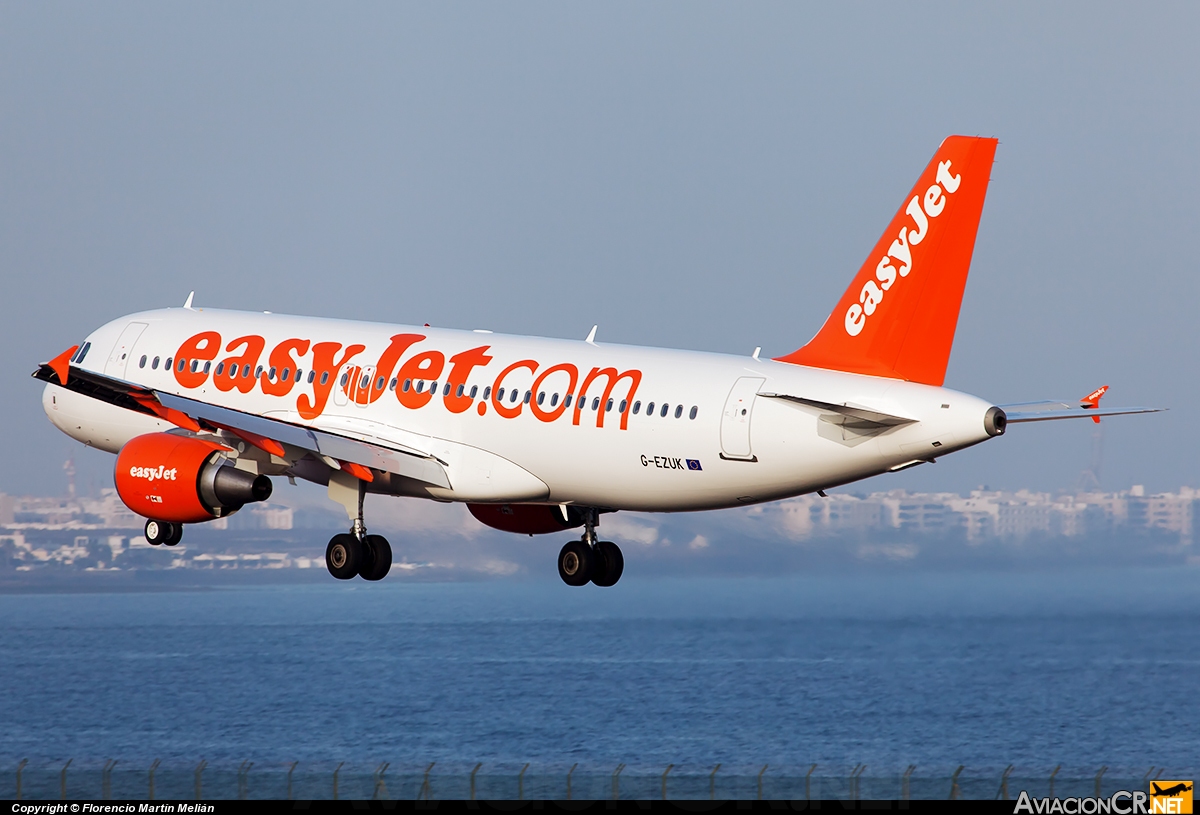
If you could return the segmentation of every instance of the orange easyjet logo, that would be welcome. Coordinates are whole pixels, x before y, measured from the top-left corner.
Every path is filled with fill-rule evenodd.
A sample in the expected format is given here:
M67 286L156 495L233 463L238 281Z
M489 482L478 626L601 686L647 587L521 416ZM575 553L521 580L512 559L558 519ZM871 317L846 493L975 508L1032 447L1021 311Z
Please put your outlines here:
M912 219L915 229L908 226L901 227L896 238L891 244L887 253L878 262L874 280L868 279L864 284L859 295L859 302L851 305L845 315L845 330L852 337L860 334L885 297L885 292L889 291L899 278L906 278L913 269L912 248L922 242L928 233L931 219L935 219L943 212L948 196L959 190L961 175L951 175L951 161L947 160L938 163L936 183L930 186L923 196L913 196L904 212Z
M225 342L217 331L201 331L180 345L171 365L175 380L185 389L197 389L209 381L221 392L249 393L257 387L264 394L283 398L300 389L294 404L302 419L313 420L324 412L335 387L340 388L350 401L362 406L373 404L388 393L407 409L421 409L438 398L451 413L462 414L474 405L479 416L491 409L503 418L514 419L526 409L541 422L553 422L570 413L572 424L579 425L589 396L593 399L597 426L601 428L615 394L622 399L619 428L627 430L629 410L643 376L640 370L619 371L614 367L594 367L582 376L579 367L566 361L545 368L538 360L522 359L501 368L479 399L479 385L468 388L468 380L493 362L487 345L469 349L448 357L439 350L415 348L428 337L420 334L396 334L374 364L357 358L367 350L365 345L290 338L278 343L268 353L264 336L246 335ZM511 384L519 376L533 379L523 399ZM543 388L553 388L554 396L545 404Z

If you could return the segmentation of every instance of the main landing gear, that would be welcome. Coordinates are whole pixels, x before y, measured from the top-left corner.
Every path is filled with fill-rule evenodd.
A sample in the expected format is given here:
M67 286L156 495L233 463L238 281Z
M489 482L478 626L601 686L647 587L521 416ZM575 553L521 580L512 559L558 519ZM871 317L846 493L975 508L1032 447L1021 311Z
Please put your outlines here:
M623 556L619 547L614 542L597 540L595 530L595 510L586 510L585 531L580 541L570 541L561 549L558 559L558 568L561 579L569 586L582 586L590 582L598 586L609 587L617 584L623 572Z
M389 542L383 536L367 534L363 516L363 501L365 492L360 482L354 485L357 491L357 516L349 533L335 535L329 542L326 552L326 564L331 576L345 581L359 576L368 581L380 581L389 573L392 563L392 552Z
M163 545L174 546L180 542L183 534L183 525L179 523L160 521L151 519L146 522L144 533L147 542L153 546Z

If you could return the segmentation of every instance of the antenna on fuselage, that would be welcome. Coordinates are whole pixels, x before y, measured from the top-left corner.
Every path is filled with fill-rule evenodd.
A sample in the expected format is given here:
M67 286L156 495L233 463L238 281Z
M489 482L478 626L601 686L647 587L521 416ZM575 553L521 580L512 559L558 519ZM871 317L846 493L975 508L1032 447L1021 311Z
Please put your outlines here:
M183 306L184 309L192 310L192 305L195 292L191 291L188 296Z
M585 341L590 344L594 344L595 339L598 327L598 325L594 325L588 335Z

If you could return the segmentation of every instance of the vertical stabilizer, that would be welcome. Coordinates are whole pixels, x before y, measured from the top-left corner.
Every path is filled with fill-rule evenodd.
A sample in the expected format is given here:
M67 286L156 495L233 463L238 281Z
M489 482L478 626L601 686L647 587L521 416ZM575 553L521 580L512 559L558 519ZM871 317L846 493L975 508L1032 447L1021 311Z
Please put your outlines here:
M828 369L908 380L939 386L943 384L997 143L997 139L959 136L945 139L823 327L807 345L777 361Z

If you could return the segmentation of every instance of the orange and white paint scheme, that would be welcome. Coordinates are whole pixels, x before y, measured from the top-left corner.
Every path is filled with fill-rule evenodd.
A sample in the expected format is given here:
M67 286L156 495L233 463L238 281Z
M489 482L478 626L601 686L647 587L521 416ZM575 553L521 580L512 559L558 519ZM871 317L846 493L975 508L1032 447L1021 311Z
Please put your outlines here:
M613 585L624 570L619 546L597 537L602 514L623 510L662 512L702 510L777 500L911 467L1004 434L1011 423L1144 412L1150 408L1099 408L1104 387L1080 401L998 406L943 386L997 141L953 135L942 143L824 325L807 345L776 359L636 347L587 340L567 340L198 308L193 305L134 314L111 321L34 373L46 382L42 404L53 423L74 439L117 454L116 486L127 506L146 517L150 543L177 543L183 525L220 517L270 495L273 475L327 484L330 497L345 507L353 528L329 541L326 564L337 578L380 579L391 565L390 544L366 532L362 499L369 493L463 502L483 524L531 535L583 528L559 553L559 573L568 584Z

